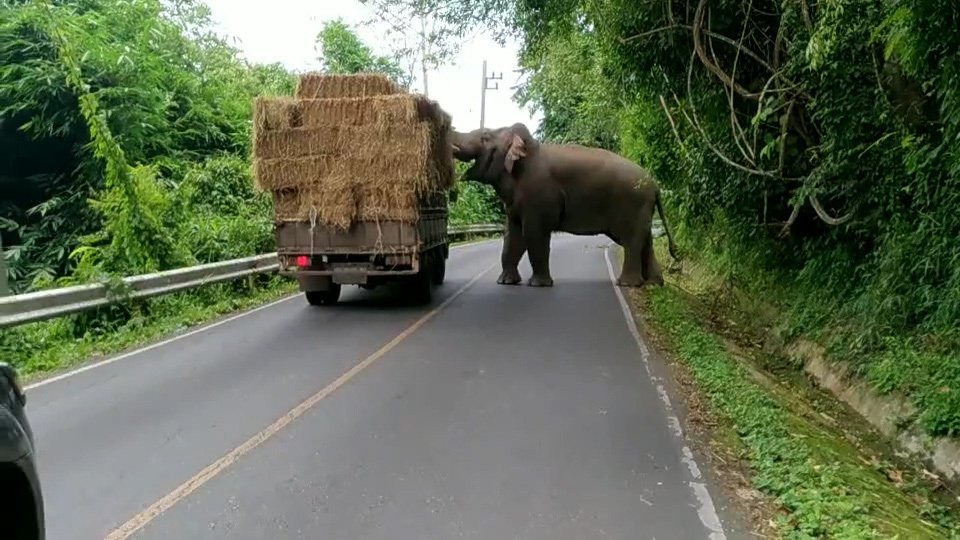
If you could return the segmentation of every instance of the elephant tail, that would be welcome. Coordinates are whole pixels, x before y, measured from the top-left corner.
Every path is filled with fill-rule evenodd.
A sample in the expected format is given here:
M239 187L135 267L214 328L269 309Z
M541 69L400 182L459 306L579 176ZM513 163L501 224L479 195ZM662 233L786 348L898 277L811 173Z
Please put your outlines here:
M674 260L679 261L680 259L679 253L666 218L661 199L661 193L658 187L656 191L656 200L655 198L656 207L668 239L668 243L669 251Z

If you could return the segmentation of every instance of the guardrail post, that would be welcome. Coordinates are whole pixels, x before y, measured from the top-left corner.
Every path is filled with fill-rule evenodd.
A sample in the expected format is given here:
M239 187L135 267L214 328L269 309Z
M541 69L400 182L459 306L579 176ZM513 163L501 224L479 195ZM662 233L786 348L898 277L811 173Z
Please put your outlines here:
M6 257L2 240L2 235L0 235L0 297L5 296L9 294L9 288L7 270Z

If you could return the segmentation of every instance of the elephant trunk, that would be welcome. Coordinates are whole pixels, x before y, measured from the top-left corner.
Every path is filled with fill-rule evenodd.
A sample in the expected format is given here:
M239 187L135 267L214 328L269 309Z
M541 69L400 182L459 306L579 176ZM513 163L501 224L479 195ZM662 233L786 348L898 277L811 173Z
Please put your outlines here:
M469 150L468 135L455 131L451 131L449 138L454 158L460 161L469 161L476 158Z

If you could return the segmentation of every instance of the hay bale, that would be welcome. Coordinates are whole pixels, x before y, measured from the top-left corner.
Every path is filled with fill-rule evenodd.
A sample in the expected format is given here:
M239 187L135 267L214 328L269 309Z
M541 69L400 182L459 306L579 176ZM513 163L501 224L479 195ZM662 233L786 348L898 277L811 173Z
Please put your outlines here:
M421 96L406 94L397 94L371 97L307 99L303 100L281 97L257 97L253 116L255 132L302 127L311 128L330 126L357 126L375 124L415 123L424 119L422 103L427 100Z
M299 189L286 189L273 192L275 219L279 221L308 221L313 213L318 226L329 226L344 230L349 228L358 212L357 208L358 200L356 183L348 181L342 182L317 184Z
M359 188L358 214L356 219L375 221L393 221L416 222L419 216L419 191L416 186L409 182L403 183L386 181L375 183L363 183Z
M404 155L423 154L425 161L432 150L433 141L436 137L426 123L406 124L397 123L365 126L329 126L314 128L297 128L281 130L259 131L255 134L253 148L255 157L263 159L307 157L325 155L351 157L400 154Z
M402 89L387 76L379 73L369 73L342 75L333 75L313 72L304 74L299 77L295 97L302 99L333 98L376 96L403 93Z
M445 192L455 184L454 163L449 142L451 119L435 102L423 96L403 93L383 75L356 75L338 76L310 74L301 77L296 98L257 98L254 109L254 175L259 189L273 191L276 217L280 220L306 220L313 214L321 224L347 230L355 220L417 222L423 197L433 197L445 202Z
M301 195L301 191L294 189L286 189L282 190L272 191L275 217L278 221L295 221L300 219L300 208L302 204Z
M279 129L285 129L302 126L302 110L300 100L287 97L270 97L260 96L255 99L254 104L253 116L254 132L258 132Z
M424 98L407 94L397 94L369 97L345 98L334 99L330 98L304 100L300 101L303 118L304 127L338 125L350 125L354 126L388 124L410 124L420 120L418 103Z
M254 173L258 189L265 191L273 191L287 189L305 189L317 184L336 183L340 177L354 177L358 184L380 185L385 183L400 186L407 186L416 191L423 191L431 185L430 171L424 165L425 155L377 155L345 157L324 155L302 158L257 159L254 163Z
M342 230L347 230L356 219L358 204L357 190L359 186L354 177L350 176L340 176L338 177L330 177L308 189L300 210L302 218L309 218L311 210L316 210L318 222Z

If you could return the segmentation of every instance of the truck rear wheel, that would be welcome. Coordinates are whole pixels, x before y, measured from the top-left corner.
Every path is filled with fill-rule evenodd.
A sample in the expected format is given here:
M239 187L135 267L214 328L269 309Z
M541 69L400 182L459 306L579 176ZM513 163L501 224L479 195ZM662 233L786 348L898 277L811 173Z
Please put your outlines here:
M341 285L336 283L331 283L329 289L320 291L306 291L305 294L308 303L313 306L332 305L336 304L338 302L341 291Z
M445 279L445 271L446 261L442 253L438 251L437 255L432 262L431 274L432 282L433 284L438 286L443 284Z
M423 305L429 303L432 299L432 290L434 273L433 266L428 259L424 259L417 274L411 277L410 282L410 294L414 303Z

